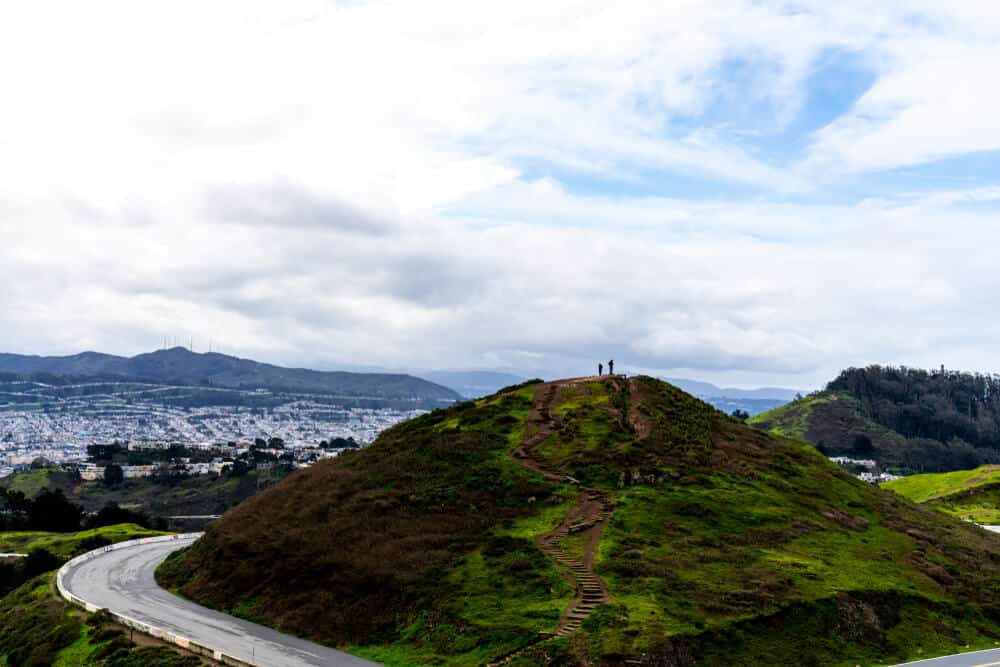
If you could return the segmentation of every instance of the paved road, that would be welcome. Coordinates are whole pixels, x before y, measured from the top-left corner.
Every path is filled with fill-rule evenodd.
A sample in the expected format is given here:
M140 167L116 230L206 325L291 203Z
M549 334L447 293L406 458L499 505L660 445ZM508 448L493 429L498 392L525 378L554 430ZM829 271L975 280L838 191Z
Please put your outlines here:
M906 667L975 667L1000 666L1000 649L988 649L986 650L970 652L965 654L941 657L906 663Z
M154 580L154 570L172 551L190 545L195 537L173 541L141 545L108 552L74 566L65 573L63 584L69 592L91 603L182 636L254 664L269 667L329 666L334 667L375 667L375 663L208 609L182 599L160 588Z

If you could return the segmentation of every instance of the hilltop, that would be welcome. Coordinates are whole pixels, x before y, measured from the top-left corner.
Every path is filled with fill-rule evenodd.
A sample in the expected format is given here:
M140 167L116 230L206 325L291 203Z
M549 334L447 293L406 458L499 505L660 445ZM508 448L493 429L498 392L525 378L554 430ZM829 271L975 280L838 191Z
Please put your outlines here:
M196 353L181 347L176 347L128 358L92 352L60 357L48 357L0 354L0 372L23 379L43 377L82 379L86 378L179 385L207 386L238 389L258 389L380 399L421 400L447 403L461 398L455 391L422 379L404 374L333 372L283 367L216 353Z
M170 558L159 570L161 582L189 598L393 665L482 665L511 656L510 665L619 665L628 658L650 665L852 665L953 651L958 645L991 645L1000 638L1000 538L853 479L805 443L759 431L654 378L613 377L530 383L428 414L387 430L372 446L298 472L227 513L193 547Z
M870 366L862 369L846 369L824 389L751 419L753 425L777 434L803 439L829 455L843 455L875 460L885 467L906 473L921 472L942 472L974 468L978 465L1000 463L1000 377L951 371L929 371L899 367Z
M884 483L882 487L890 489L909 499L960 518L984 524L1000 524L1000 465L987 465L972 470L943 473L915 475Z

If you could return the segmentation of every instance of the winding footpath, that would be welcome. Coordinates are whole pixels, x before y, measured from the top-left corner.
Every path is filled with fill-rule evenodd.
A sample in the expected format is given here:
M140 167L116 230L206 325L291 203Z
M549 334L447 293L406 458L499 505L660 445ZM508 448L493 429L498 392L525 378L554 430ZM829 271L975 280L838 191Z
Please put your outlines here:
M538 538L539 547L575 589L574 598L562 613L553 631L539 636L539 641L566 636L575 632L597 607L611 600L605 582L594 572L594 558L602 533L614 511L614 504L608 492L586 486L553 466L538 455L537 450L559 426L559 418L551 412L560 387L593 381L597 378L582 378L577 380L543 383L536 389L535 404L527 419L524 437L521 444L511 455L511 460L517 464L540 474L554 482L572 484L578 491L578 501L570 510L556 529ZM583 557L568 553L560 544L568 536L581 534L585 545ZM491 667L504 664L529 647L524 648L489 665Z

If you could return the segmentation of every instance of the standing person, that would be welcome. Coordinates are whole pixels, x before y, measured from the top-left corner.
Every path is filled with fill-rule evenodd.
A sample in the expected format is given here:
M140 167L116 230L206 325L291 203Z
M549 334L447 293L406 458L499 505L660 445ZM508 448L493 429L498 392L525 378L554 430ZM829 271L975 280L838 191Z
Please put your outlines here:
M609 360L608 365L609 371L609 375L614 375L613 369L614 365L614 361L613 360Z
M602 376L603 374L603 365L604 364L600 363L598 365L598 376Z

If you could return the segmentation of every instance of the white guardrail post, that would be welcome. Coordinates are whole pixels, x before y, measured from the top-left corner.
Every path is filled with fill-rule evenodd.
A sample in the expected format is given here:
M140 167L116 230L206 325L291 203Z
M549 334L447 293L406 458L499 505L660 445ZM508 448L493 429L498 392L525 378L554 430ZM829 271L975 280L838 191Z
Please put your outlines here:
M98 612L101 608L70 593L64 586L64 575L73 567L106 553L126 548L154 543L177 541L184 539L197 538L204 534L199 532L159 536L126 541L98 548L71 559L60 568L57 574L57 588L61 596L72 604L82 608L91 613ZM213 659L226 665L237 667L257 667L255 663L248 662L226 654L219 650L195 642L189 639L168 631L142 622L109 609L108 611L115 620L125 626L145 634Z

